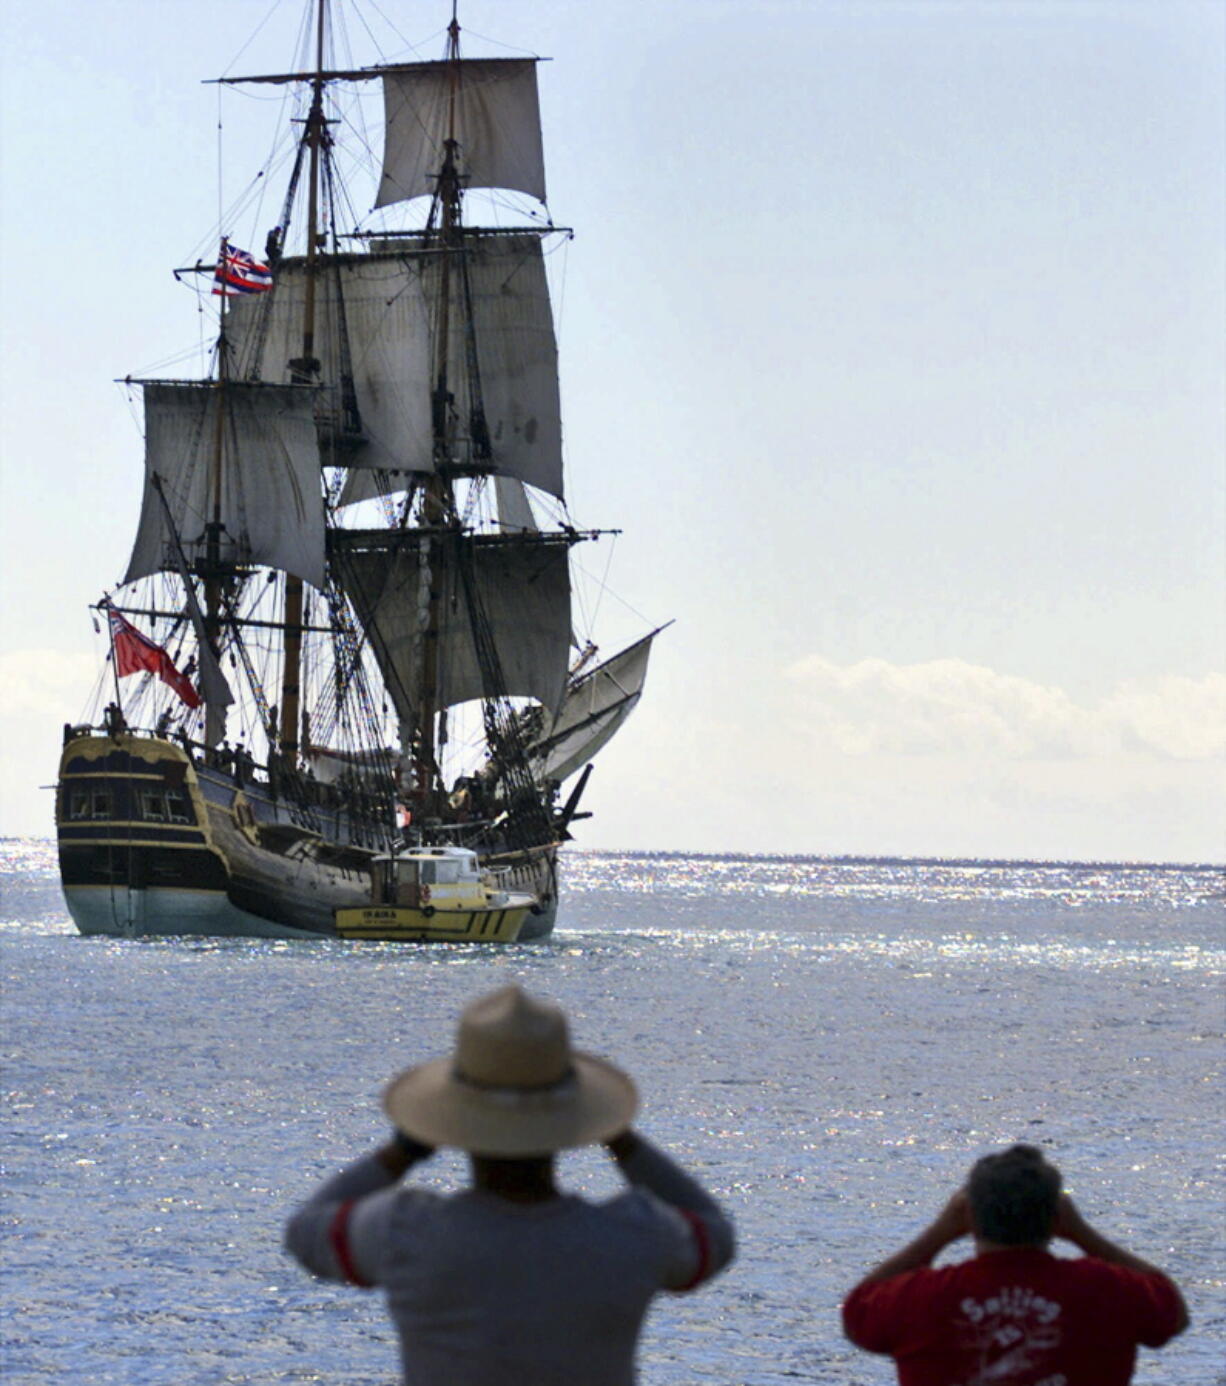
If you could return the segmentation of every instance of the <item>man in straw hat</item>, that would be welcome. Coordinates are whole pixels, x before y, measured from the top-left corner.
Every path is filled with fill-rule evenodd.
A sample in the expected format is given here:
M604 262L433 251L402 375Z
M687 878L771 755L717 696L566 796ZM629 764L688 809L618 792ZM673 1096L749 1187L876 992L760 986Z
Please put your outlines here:
M512 986L478 999L463 1012L454 1056L413 1067L392 1080L382 1102L397 1131L392 1141L327 1181L288 1221L286 1249L309 1270L323 1277L383 1288L400 1336L405 1380L419 1386L624 1386L633 1382L635 1344L648 1304L658 1290L690 1290L718 1273L734 1256L734 1229L714 1200L670 1159L629 1127L639 1101L630 1077L603 1060L571 1049L564 1013ZM555 1151L602 1142L632 1187L606 1203L595 1203L559 1191L554 1182ZM438 1146L458 1147L471 1157L472 1187L449 1195L401 1186L398 1179Z

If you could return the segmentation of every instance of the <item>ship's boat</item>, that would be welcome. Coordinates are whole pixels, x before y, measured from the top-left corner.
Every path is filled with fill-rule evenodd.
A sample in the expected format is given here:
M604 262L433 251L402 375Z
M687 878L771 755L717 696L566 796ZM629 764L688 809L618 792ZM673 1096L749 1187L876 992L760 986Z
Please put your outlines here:
M403 853L376 857L372 867L372 899L380 903L336 910L337 932L343 937L390 941L515 942L536 901L535 896L514 893L502 887L506 869L483 869L474 851L456 847L414 848Z
M129 379L144 404L145 484L135 540L124 579L98 603L111 645L89 721L65 728L56 808L63 889L76 926L86 934L540 938L552 930L558 905L558 848L569 838L595 755L639 702L655 630L603 661L572 611L572 549L603 534L574 524L565 504L556 346L545 252L571 235L551 222L546 201L535 59L462 57L454 12L441 60L343 68L332 59L328 0L313 0L311 58L299 72L222 80L293 91L287 186L259 258L219 231L217 257L175 271L217 315L216 343L202 379ZM340 155L352 92L382 87L385 147L368 189L375 209L354 230ZM421 901L427 873L461 864L466 895ZM470 214L477 189L492 212L485 221Z

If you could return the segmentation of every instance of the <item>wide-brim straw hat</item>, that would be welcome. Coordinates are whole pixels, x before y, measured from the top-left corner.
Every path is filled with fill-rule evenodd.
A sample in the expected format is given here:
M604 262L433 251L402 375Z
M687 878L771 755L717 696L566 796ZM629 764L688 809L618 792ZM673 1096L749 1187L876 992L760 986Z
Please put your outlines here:
M627 1128L639 1104L633 1080L611 1063L571 1048L566 1017L556 1005L533 998L514 985L474 1000L461 1015L454 1055L413 1067L392 1080L383 1096L383 1108L397 1128L424 1145L456 1147L471 1153L503 1158L542 1155L604 1140Z

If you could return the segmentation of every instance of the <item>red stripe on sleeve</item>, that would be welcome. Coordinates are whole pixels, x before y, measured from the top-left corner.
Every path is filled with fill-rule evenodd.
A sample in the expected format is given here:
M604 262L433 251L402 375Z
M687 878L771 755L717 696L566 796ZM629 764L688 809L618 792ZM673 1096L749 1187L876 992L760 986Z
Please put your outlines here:
M349 1200L340 1205L329 1227L328 1238L344 1277L352 1283L368 1289L372 1285L359 1274L354 1263L348 1239L348 1220L355 1201Z
M709 1234L704 1222L699 1215L690 1210L682 1208L678 1210L688 1223L692 1232L698 1254L698 1267L691 1280L679 1288L680 1293L694 1288L710 1275L711 1269L711 1251Z

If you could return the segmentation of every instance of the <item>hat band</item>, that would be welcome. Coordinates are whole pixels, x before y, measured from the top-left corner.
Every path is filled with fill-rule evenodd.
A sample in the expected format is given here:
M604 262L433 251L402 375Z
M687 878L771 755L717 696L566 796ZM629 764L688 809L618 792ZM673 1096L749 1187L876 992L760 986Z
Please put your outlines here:
M451 1076L455 1082L477 1090L512 1093L524 1093L543 1092L560 1088L577 1077L573 1064L569 1064L561 1077L540 1084L511 1084L488 1082L475 1078L465 1073L456 1065L452 1067Z

